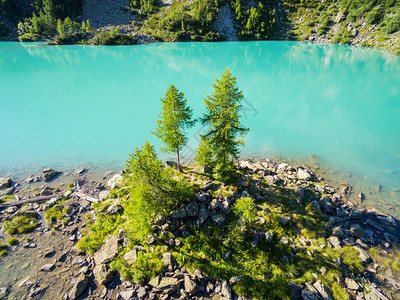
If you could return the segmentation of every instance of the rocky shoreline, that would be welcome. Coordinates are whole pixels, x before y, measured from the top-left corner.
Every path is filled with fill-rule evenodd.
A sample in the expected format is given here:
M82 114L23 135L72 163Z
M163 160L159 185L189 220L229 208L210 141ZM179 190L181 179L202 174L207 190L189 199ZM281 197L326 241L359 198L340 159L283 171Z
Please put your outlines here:
M396 299L399 295L399 284L396 279L400 271L387 265L387 259L399 256L400 222L389 215L374 208L362 210L349 200L350 186L345 186L338 192L328 185L306 166L291 166L285 163L277 163L267 160L262 161L244 160L237 166L244 174L236 185L239 189L229 197L215 196L215 192L218 188L213 181L203 181L195 200L180 208L164 220L159 220L153 235L147 238L148 249L138 245L123 255L124 261L135 262L139 252L145 254L152 249L152 244L160 242L159 236L169 236L163 242L170 250L162 255L163 268L159 275L144 284L136 284L131 281L122 279L108 264L117 256L120 247L129 243L126 232L120 229L117 234L109 236L102 247L91 256L86 256L75 245L87 232L88 218L95 218L99 211L114 216L120 209L120 200L110 198L108 194L122 185L123 172L114 175L106 182L95 182L87 180L83 169L76 170L77 180L67 189L57 192L44 188L40 193L43 200L22 206L14 200L0 204L0 225L19 216L34 217L40 225L30 233L18 235L19 244L7 247L6 255L0 258L0 298L17 299L52 299L56 295L65 299L173 299L245 299L236 293L235 285L243 279L239 276L226 279L209 277L200 269L190 271L177 263L171 251L173 247L180 247L181 240L177 238L190 235L186 224L203 228L213 225L224 226L235 202L240 197L250 195L261 202L266 197L260 185L264 183L273 188L283 188L291 190L297 206L311 205L323 214L329 234L321 245L315 245L303 237L295 240L272 231L254 232L253 247L262 241L268 244L273 240L284 245L289 245L297 251L308 249L310 257L320 248L332 248L340 251L347 246L355 249L364 267L364 271L356 277L353 273L343 274L337 280L353 299ZM302 285L291 283L290 287L295 299L333 299L332 291L318 279ZM36 271L30 275L15 271L22 265L14 260L22 253L28 258L39 248L40 263L36 262ZM0 180L0 193L12 195L16 185L9 178ZM60 174L56 171L46 168L41 176L29 178L29 182L37 180L50 181ZM294 212L279 216L280 225L284 227L291 223L296 217ZM48 212L58 210L64 212L62 221L46 219ZM62 281L51 286L49 277L55 277ZM1 230L0 245L9 236ZM281 259L288 263L292 258L286 256ZM224 259L229 260L232 254L228 251ZM258 222L265 222L264 217L259 217ZM51 237L55 244L47 245ZM48 200L44 197L50 195L55 196ZM101 202L102 208L95 210ZM192 179L192 172L186 175ZM11 276L14 272L20 276ZM336 263L342 263L340 258Z

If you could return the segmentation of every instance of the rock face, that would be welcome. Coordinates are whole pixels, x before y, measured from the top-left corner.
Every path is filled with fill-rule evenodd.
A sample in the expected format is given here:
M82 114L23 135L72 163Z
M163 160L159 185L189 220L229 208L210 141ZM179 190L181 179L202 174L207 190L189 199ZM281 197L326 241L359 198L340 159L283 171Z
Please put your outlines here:
M111 262L113 258L117 255L118 251L118 239L115 235L110 235L106 240L102 247L94 254L94 258L96 265L106 264L107 263Z
M221 35L225 37L227 41L238 41L238 38L237 33L235 29L234 22L234 17L231 9L229 3L225 3L219 10L217 19L214 25L214 27L219 33Z
M11 178L0 178L0 190L3 189L11 187L12 183L12 182Z
M71 290L68 295L70 300L71 299L74 300L80 297L88 287L89 281L85 274L80 274L80 276L78 277L76 282Z

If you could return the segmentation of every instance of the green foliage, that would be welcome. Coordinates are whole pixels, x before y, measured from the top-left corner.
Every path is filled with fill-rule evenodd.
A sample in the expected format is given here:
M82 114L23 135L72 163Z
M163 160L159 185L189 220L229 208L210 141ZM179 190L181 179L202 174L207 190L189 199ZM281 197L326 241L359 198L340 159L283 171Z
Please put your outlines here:
M64 207L64 208L58 205L47 210L45 214L45 220L47 220L49 225L56 225L60 223L65 224L69 221L69 219L68 214L70 209L68 207Z
M320 18L319 20L320 26L318 28L317 32L318 36L320 36L326 33L327 29L328 31L330 21L331 21L328 15L324 13L322 13Z
M361 259L358 254L358 251L352 247L346 246L344 246L342 252L342 256L343 262L344 264L349 266L350 269L354 272L358 273L362 273L364 269L362 265L362 263Z
M334 37L332 41L333 43L340 44L349 44L351 41L353 37L353 36L350 31L346 28L345 24L343 24L336 35Z
M389 19L388 23L384 28L383 30L388 34L392 34L400 30L400 9L396 16L395 15Z
M5 256L6 254L7 249L7 245L0 244L0 257Z
M218 176L224 180L229 180L235 175L236 169L234 164L240 155L239 146L245 144L241 138L249 131L240 124L240 116L241 102L243 99L243 95L236 85L236 79L228 69L222 75L221 80L217 79L213 85L214 92L211 96L207 96L205 100L206 112L201 119L202 124L208 127L206 134L200 136L204 140L202 148L208 142L212 150L212 155L210 159L212 163L212 167L216 170ZM199 152L196 156L203 157Z
M130 233L135 240L143 240L146 236L152 232L152 226L154 219L157 215L167 216L172 210L177 208L181 204L190 199L194 194L192 186L187 183L185 179L177 179L173 178L174 172L171 168L164 168L162 162L158 159L153 146L147 141L141 149L137 148L133 154L130 154L130 159L126 162L128 187L129 186L131 190L131 198L126 202L125 213L131 222L127 228L128 233Z
M18 240L14 237L11 237L7 239L7 244L11 246L18 244Z
M268 1L260 1L257 6L250 8L246 10L244 7L244 1L240 0L231 1L232 8L235 13L237 22L239 23L241 29L238 33L239 38L243 40L250 40L255 39L260 40L271 39L273 36L277 28L276 26L275 11L270 5Z
M243 217L246 223L250 223L251 224L256 218L257 214L256 207L252 198L248 197L243 197L238 199L237 198L236 202L233 207L232 210L236 215Z
M157 0L130 0L130 3L129 3L131 10L136 12L140 14L140 15L144 15L149 16L149 15L157 13L159 10L159 1Z
M10 235L27 233L30 232L38 226L38 224L34 218L30 218L25 216L18 216L9 221L4 222L3 228L4 232L5 232Z
M193 127L195 123L192 119L193 110L187 105L187 99L184 98L184 94L177 89L172 83L166 92L164 98L160 99L163 104L159 116L156 129L153 133L166 147L161 148L163 152L177 152L177 162L178 170L180 167L180 157L179 152L187 143L188 139L185 134L185 129L188 128Z
M209 139L203 136L196 152L195 160L199 166L203 166L210 167L213 165L212 154L212 148Z
M136 39L133 37L128 35L122 34L120 32L119 28L115 28L108 32L102 32L97 35L94 40L94 44L99 45L131 45L136 43Z
M382 21L383 18L385 13L384 9L379 5L375 7L369 12L368 12L365 18L365 21L370 25L377 24Z
M156 246L153 252L147 251L146 255L141 252L143 251L137 251L137 261L130 265L120 256L115 260L111 263L111 267L119 272L122 277L127 280L131 280L136 283L144 283L156 276L161 270L163 266L162 257L163 252L166 250L162 247Z

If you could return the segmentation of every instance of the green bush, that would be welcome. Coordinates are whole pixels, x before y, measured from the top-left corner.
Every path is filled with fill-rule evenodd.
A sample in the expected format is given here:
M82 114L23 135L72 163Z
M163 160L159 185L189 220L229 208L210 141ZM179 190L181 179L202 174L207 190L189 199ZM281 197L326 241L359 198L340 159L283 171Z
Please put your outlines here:
M365 20L368 25L377 24L382 21L383 18L385 13L384 9L380 6L377 6L367 14Z
M6 253L7 249L7 245L0 244L0 257L4 256Z
M19 242L18 241L15 237L9 237L11 238L7 239L7 244L9 244L11 246L15 245Z
M113 29L109 32L102 32L97 35L94 40L94 44L99 45L131 45L136 43L136 39L128 35L120 34L120 32L118 28L114 28L116 29Z
M332 41L333 43L338 44L349 44L351 41L353 37L353 36L350 31L346 28L345 23L339 30L337 34L334 37Z
M19 36L19 40L22 42L33 42L41 40L43 38L40 35L32 33L25 33Z
M86 40L83 35L84 34L78 33L74 33L72 34L67 34L59 35L55 36L54 41L55 44L60 45L67 45L76 44L79 42L86 41Z
M389 19L388 24L384 27L384 31L389 34L392 34L400 30L400 13Z
M6 221L3 226L3 230L8 234L12 235L15 234L19 234L26 233L30 232L38 226L38 224L34 218L30 218L25 216L17 216L10 221Z

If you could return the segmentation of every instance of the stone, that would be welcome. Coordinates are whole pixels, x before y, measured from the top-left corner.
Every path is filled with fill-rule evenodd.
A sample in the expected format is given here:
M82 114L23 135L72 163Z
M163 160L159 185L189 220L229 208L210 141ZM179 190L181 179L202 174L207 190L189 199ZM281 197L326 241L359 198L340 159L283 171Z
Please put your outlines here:
M81 256L77 256L72 262L72 265L77 265L81 266L85 264L86 263L88 262L86 261L85 257Z
M355 209L353 209L351 210L349 215L350 219L358 220L362 218L363 216L363 212L359 210Z
M321 208L319 202L317 200L313 200L310 204L314 206L315 208L316 206L316 209L320 212L321 212Z
M135 290L125 290L119 293L120 297L124 300L129 300L133 298L135 292L133 291Z
M312 176L308 170L305 170L301 168L300 167L297 171L297 177L298 179L308 181L312 179Z
M271 243L272 239L273 239L274 233L270 231L266 231L268 232L264 232L266 233L264 234L266 243L269 243L267 244Z
M163 277L157 276L150 280L149 285L150 285L159 290L169 295L175 292L178 288L181 281L176 278L170 277Z
M223 296L224 297L230 299L232 298L232 289L228 282L225 280L223 280L221 289L221 293Z
M306 289L303 289L301 293L301 296L303 300L318 300L318 297L317 296Z
M73 287L70 291L68 295L69 297L69 299L74 300L78 298L84 293L88 286L89 282L88 278L84 275L86 274L80 274L75 283Z
M362 262L365 263L370 263L372 260L368 253L363 249L357 246L354 246L355 249L359 252L359 256Z
M106 191L101 191L98 196L99 200L103 200L104 199L108 196L110 192L105 190Z
M346 246L354 246L356 243L355 239L352 237L351 237L344 239L343 242Z
M369 218L366 222L366 224L367 224L372 227L380 231L384 231L384 228L380 226L370 219Z
M291 219L291 217L289 216L279 216L279 222L284 226L286 226L289 222Z
M167 252L163 254L162 257L164 267L168 267L172 266L173 262L172 258L172 254L168 252Z
M51 181L55 177L60 174L62 173L58 171L54 171L53 169L47 168L42 171L42 178L43 178L45 182L47 182Z
M370 239L370 238L362 227L358 224L352 224L350 227L350 231L357 237L364 241L369 241Z
M81 175L85 173L86 171L87 173L87 169L83 168L78 168L80 169L75 170L74 174L77 175Z
M56 250L54 248L51 248L47 249L44 255L43 254L44 258L46 258L54 256L55 252L56 254Z
M229 261L232 257L232 251L230 250L226 251L228 252L223 253L223 257L224 261Z
M230 278L229 283L231 285L233 285L241 281L242 280L242 276L238 275L240 276L235 276Z
M304 199L305 190L302 186L298 186L295 188L295 192L298 194L298 198L296 199L297 203L302 203L303 198Z
M185 291L189 294L195 294L197 289L197 284L192 280L191 280L189 276L185 276L184 279L184 285Z
M3 189L10 188L12 184L12 179L10 178L0 178L0 190Z
M96 265L96 266L93 271L94 276L96 281L101 285L105 285L113 280L114 274L114 272L108 265L104 264L99 264L101 265Z
M17 285L20 287L28 287L33 285L33 282L31 281L31 277L29 276L25 278Z
M43 265L40 269L40 271L42 271L49 272L53 270L55 266L54 264L47 264Z
M198 205L196 201L193 201L189 203L186 207L186 211L188 216L193 217L197 215L199 211L199 209Z
M12 195L15 191L15 187L9 187L11 188L7 188L0 191L0 197L9 196L7 195Z
M38 287L40 286L33 286L30 290L28 296L30 298L34 297L38 295L44 291L46 289L42 288Z
M185 208L186 207L183 207L179 209L171 214L171 218L176 219L181 219L187 216L187 212Z
M125 229L119 229L117 237L119 241L123 241L126 237L127 239L127 233Z
M345 283L348 289L357 291L361 291L362 290L359 284L354 280L350 278L345 278Z
M0 299L6 298L5 297L7 294L7 288L5 287L0 287Z
M113 175L107 182L107 186L108 186L112 189L116 187L118 185L123 181L123 177L122 175L117 173L118 174Z
M218 199L212 199L211 204L210 202L210 207L211 209L215 209L221 206L221 201Z
M258 243L260 238L259 235L256 235L253 240L251 245L253 246L251 247L256 247Z
M118 238L114 235L110 235L102 246L94 255L94 260L97 265L103 264L111 262L118 252Z
M225 216L222 214L219 214L212 216L212 220L219 226L223 224L225 220Z
M285 236L283 236L280 238L280 242L284 245L287 245L289 242Z
M199 227L206 221L209 216L208 212L205 210L201 210L198 216L197 222L197 226L199 226Z
M118 203L114 203L108 207L107 210L106 214L109 215L114 215L118 214L121 208L122 207L117 204Z
M315 282L313 286L315 287L315 288L319 293L322 299L327 300L334 300L334 299L330 292L328 287L323 284L319 279L317 282Z
M332 203L331 202L327 197L323 197L321 200L321 204L322 210L328 214L333 215L336 210Z
M147 293L145 287L140 287L137 292L137 296L140 300L141 299L145 297Z
M335 249L340 250L342 249L340 245L340 241L338 237L336 236L332 236L327 239L327 240Z

